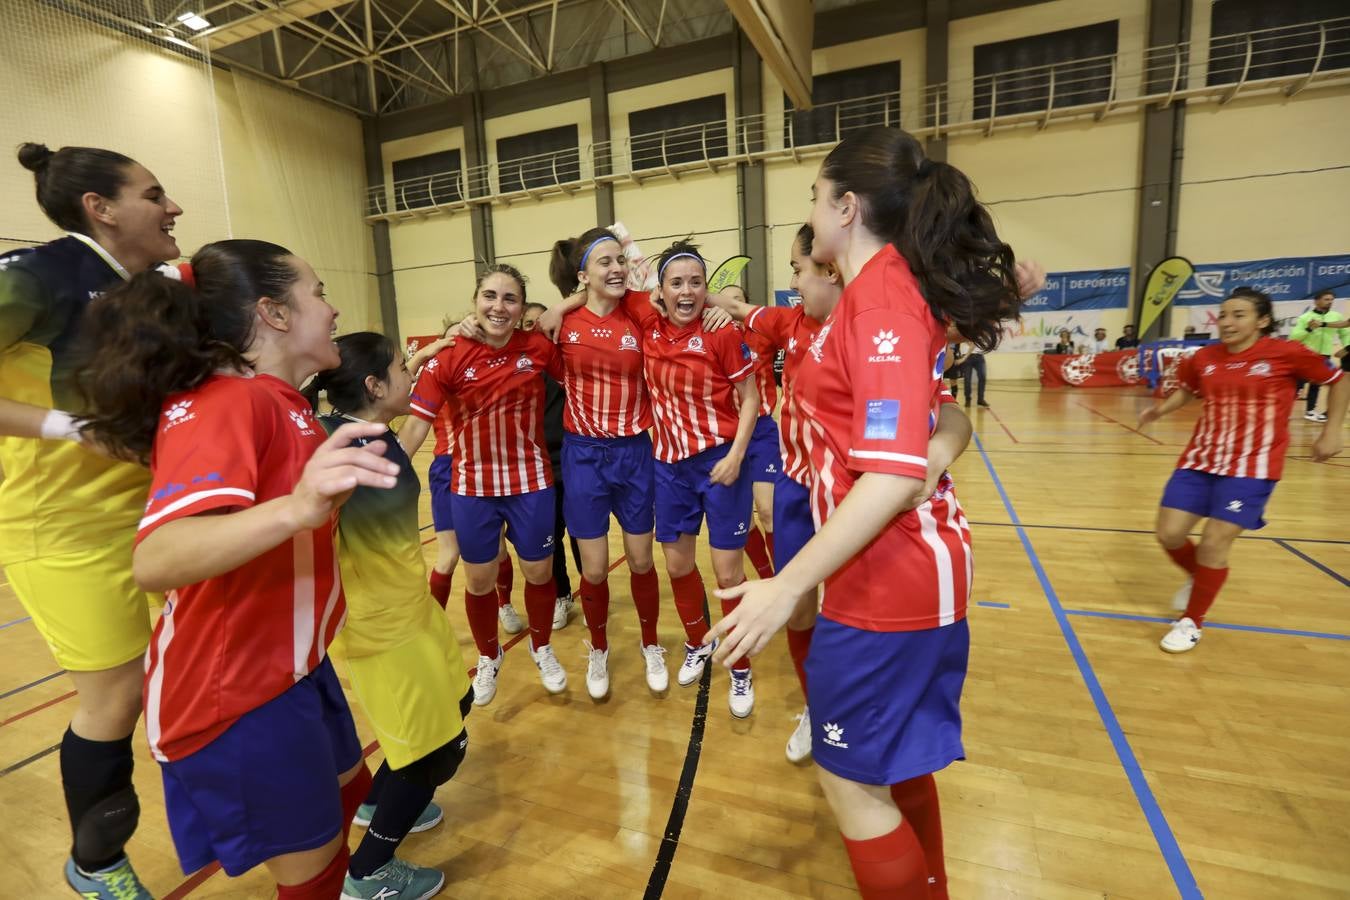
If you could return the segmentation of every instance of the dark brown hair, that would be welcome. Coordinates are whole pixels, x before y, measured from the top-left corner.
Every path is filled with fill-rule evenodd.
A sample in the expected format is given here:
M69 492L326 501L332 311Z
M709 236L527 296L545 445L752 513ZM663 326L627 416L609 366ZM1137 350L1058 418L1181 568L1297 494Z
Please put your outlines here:
M1016 318L1021 302L1016 282L1013 250L997 236L990 214L976 199L968 177L951 165L926 159L918 140L904 131L872 126L848 134L825 159L820 173L834 184L835 199L850 191L860 199L863 224L873 233L890 241L907 261L935 318L956 325L962 335L982 350L992 350L1000 340L1002 320Z
M516 267L505 263L493 263L477 273L474 295L474 299L485 281L491 274L504 274L514 279L518 284L520 291L520 299L524 305L527 301L527 279Z
M44 144L28 142L20 145L17 152L18 162L35 175L37 202L49 220L65 231L87 232L89 228L82 202L83 195L91 192L110 199L115 198L127 181L127 169L136 162L125 155L109 150L85 147L65 147L53 152Z
M813 248L814 238L814 231L812 227L809 223L804 223L798 230L795 237L795 241L800 245L804 255L810 256Z
M570 296L576 292L579 286L579 273L588 250L597 240L608 239L621 243L616 235L609 228L595 227L574 238L566 238L556 241L551 252L549 267L550 281L557 287L564 298Z
M373 376L382 383L388 383L389 371L398 351L393 341L385 335L372 332L356 332L336 338L341 360L339 367L318 373L309 383L303 392L315 411L319 412L319 396L322 391L336 413L354 413L374 401L366 386L366 377Z
M1255 309L1258 320L1262 317L1268 318L1268 325L1261 329L1262 334L1268 335L1274 333L1277 328L1277 323L1273 313L1273 307L1271 298L1268 294L1250 286L1240 286L1233 289L1225 299L1244 299L1252 303Z
M283 303L298 276L286 247L256 240L226 240L204 245L191 259L193 286L152 271L140 273L90 303L83 325L77 379L92 411L80 430L119 458L148 462L163 403L169 395L194 388L219 369L245 369L244 355L253 341L257 301L264 296Z

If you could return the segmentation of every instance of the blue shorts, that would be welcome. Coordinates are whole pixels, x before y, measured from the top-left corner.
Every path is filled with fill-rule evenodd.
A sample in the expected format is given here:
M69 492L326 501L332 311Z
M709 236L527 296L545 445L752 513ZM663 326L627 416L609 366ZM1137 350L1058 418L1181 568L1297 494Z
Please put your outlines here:
M453 467L452 458L448 456L434 456L428 472L431 501L431 508L434 531L439 532L455 530L451 504L451 482Z
M451 495L454 520L459 524L456 530L463 562L471 564L484 564L498 559L503 524L506 529L506 536L522 561L538 561L552 556L555 544L554 526L556 515L555 489L551 487L514 496L492 497L465 496L455 493Z
M181 760L161 764L166 807L172 838L185 875L217 860L230 877L237 877L274 856L318 848L339 834L343 824L338 777L362 760L362 750L347 703L330 660L326 659L318 668L274 699L240 717L231 727L204 747Z
M811 709L812 751L816 764L841 777L864 784L891 785L940 770L955 760L964 759L959 704L967 669L970 638L966 619L942 627L918 631L870 632L841 624L819 615L805 666Z
M621 438L592 438L564 432L562 448L562 480L565 485L563 511L567 532L581 541L608 535L611 512L625 533L637 535L651 533L654 526L654 463L651 439L647 433Z
M773 502L774 538L774 572L780 572L815 534L814 520L812 515L809 490L788 476L780 475L775 484Z
M656 541L663 543L675 542L682 534L698 535L705 515L708 523L710 545L715 549L728 550L742 549L746 543L753 504L752 481L745 473L744 464L741 476L730 486L710 483L709 472L729 452L731 445L727 442L675 463L657 461L655 466L656 522Z
M1160 505L1235 524L1246 530L1256 530L1265 527L1264 510L1277 482L1273 480L1223 476L1187 469L1176 469L1167 484Z
M782 470L782 462L778 426L777 422L770 415L761 415L757 421L747 451L742 474L753 482L762 482L775 483Z

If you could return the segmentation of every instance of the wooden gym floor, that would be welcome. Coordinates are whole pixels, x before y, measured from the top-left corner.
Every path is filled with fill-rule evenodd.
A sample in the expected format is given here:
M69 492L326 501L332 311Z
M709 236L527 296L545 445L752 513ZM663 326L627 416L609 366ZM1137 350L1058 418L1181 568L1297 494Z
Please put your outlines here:
M1295 419L1290 459L1262 531L1240 540L1204 642L1190 654L1170 658L1156 647L1179 576L1150 537L1157 499L1190 430L1194 408L1139 434L1132 426L1145 395L1121 390L1042 391L1031 382L990 386L991 410L972 410L978 437L953 470L976 538L977 576L972 608L973 648L963 707L968 760L938 774L953 898L1345 897L1350 886L1350 536L1345 531L1350 455L1321 466L1306 459L1317 426ZM781 637L756 662L757 709L750 719L736 722L726 709L726 672L713 672L700 743L699 688L675 685L682 636L667 595L661 630L672 672L670 695L654 699L645 688L623 565L611 576L612 697L597 705L584 693L585 631L579 608L553 642L571 680L566 694L549 698L519 642L508 652L496 701L469 716L470 752L457 777L438 792L446 823L405 843L403 855L446 871L446 898L856 897L845 855L811 768L790 766L782 751L802 702ZM70 688L7 585L0 585L0 853L8 896L61 897L68 836L55 750L73 706ZM208 871L186 879L178 869L165 823L158 774L139 734L136 780L145 811L129 853L156 897L267 897L270 885L262 870L236 880ZM460 603L450 608L469 666L475 657ZM661 893L659 857L675 851ZM678 836L666 829L685 810Z

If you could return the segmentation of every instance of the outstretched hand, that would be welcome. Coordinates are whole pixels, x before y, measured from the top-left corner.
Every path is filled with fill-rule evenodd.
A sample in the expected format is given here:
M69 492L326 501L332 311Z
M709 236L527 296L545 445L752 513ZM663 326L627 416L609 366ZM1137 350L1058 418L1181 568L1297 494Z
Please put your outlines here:
M714 661L729 668L745 657L758 655L768 644L775 633L784 627L795 608L799 593L786 589L777 577L745 582L733 587L717 590L715 595L724 600L740 599L739 605L711 628L704 640L705 645L718 638L721 642L713 657Z
M1313 461L1324 462L1340 453L1344 445L1343 437L1339 431L1333 433L1331 429L1324 428L1322 432L1312 445L1311 452Z
M1154 404L1141 411L1138 416L1138 427L1142 428L1158 420L1162 415L1158 405Z

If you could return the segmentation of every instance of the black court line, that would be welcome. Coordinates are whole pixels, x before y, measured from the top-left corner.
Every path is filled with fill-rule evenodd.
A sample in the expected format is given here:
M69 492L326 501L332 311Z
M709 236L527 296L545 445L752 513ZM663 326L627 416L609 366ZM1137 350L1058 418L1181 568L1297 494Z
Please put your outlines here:
M644 900L658 900L662 895L679 842L698 767L706 724L713 661L709 656L701 676L691 728L690 738L684 764L660 847L644 895ZM709 615L705 598L705 619Z
M1274 539L1274 542L1296 556L1322 571L1345 586L1350 588L1350 580L1332 569L1287 543L1285 539Z
M0 769L0 777L6 776L18 770L59 750L61 745L57 743L22 760L3 769Z
M1070 531L1150 535L1155 533L1151 530L1082 526L1020 523L969 521L971 526L1040 529L1065 530ZM1350 545L1350 541L1339 540L1285 537L1272 537L1244 534L1239 536L1238 540L1255 540L1272 542L1289 541L1299 543L1308 543L1338 545Z
M4 699L46 682L57 678L66 673L64 669L58 671L21 686L0 694L0 699Z

